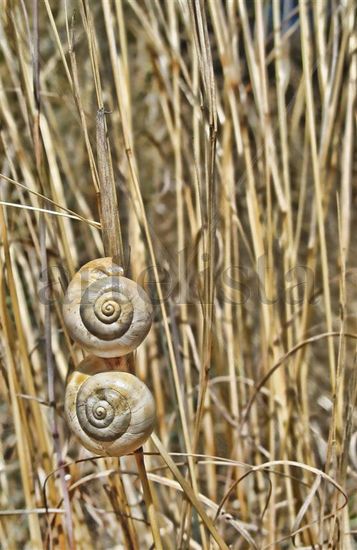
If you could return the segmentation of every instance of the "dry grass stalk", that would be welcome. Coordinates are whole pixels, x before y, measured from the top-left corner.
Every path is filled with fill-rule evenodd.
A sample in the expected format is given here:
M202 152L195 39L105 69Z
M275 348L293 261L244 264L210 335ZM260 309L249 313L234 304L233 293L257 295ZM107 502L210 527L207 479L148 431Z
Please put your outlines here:
M331 548L353 550L357 539L355 483L357 474L356 395L356 295L355 291L356 223L356 142L357 14L354 0L247 1L197 0L141 0L38 2L0 0L0 259L0 422L0 546L6 549L27 548L169 548ZM128 274L146 287L155 305L155 323L150 335L129 363L154 391L158 409L157 430L143 451L117 460L92 457L70 435L61 414L66 375L82 359L82 352L70 341L62 320L61 301L66 284L80 265L105 253L120 258ZM103 116L96 121L97 109L106 109L106 130Z

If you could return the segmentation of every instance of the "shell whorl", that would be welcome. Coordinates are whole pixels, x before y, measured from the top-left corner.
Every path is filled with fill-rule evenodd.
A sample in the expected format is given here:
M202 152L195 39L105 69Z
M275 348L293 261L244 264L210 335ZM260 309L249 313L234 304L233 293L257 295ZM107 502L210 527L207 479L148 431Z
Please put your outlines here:
M88 331L105 340L110 340L121 337L130 327L133 319L134 311L133 304L128 299L123 292L119 277L111 276L110 277L102 278L90 284L83 294L80 306L80 315L83 323Z
M104 360L93 356L89 356L81 362L78 368L71 376L66 387L65 402L65 411L68 423L72 431L80 440L84 447L97 454L112 456L120 456L132 452L143 444L152 432L155 421L155 404L152 394L145 384L132 374L119 371L107 371L107 366Z
M123 276L123 270L109 258L102 258L87 263L78 271L68 286L64 299L63 308L64 321L72 337L86 349L96 355L103 357L116 357L124 355L134 350L145 338L150 328L152 321L152 307L149 297L143 289L133 281Z

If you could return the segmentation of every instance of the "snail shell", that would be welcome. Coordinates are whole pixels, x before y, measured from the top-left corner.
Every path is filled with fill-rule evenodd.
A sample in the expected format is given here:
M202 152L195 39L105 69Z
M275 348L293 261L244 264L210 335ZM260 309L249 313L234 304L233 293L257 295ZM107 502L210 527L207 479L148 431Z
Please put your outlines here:
M71 430L80 440L83 446L97 455L120 456L130 453L142 445L149 438L155 423L155 404L153 396L145 384L135 376L126 372L105 370L108 366L103 359L93 356L88 356L80 364L77 370L72 373L67 384L65 396L65 414Z
M64 321L72 337L86 349L97 356L106 357L118 357L129 353L138 347L146 336L151 326L153 309L149 298L144 289L133 281L123 276L123 270L108 257L90 261L79 270L69 284L64 298L63 309Z

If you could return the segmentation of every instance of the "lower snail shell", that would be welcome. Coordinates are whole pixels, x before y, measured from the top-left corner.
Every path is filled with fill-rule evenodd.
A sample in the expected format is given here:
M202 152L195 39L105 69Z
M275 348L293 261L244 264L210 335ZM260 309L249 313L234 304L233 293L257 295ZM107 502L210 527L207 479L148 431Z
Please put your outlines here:
M98 455L121 456L132 452L142 445L149 437L154 427L155 421L155 404L153 396L145 384L135 376L126 372L104 370L108 368L104 360L93 356L89 356L81 362L77 370L73 372L69 379L65 395L65 412L68 423L72 431L79 439L84 447Z
M133 281L123 276L123 269L114 263L111 257L91 261L84 265L75 275L68 286L63 303L63 311L64 321L73 339L82 345L87 351L101 357L117 357L125 355L137 348L147 335L151 326L153 309L149 298L144 289Z

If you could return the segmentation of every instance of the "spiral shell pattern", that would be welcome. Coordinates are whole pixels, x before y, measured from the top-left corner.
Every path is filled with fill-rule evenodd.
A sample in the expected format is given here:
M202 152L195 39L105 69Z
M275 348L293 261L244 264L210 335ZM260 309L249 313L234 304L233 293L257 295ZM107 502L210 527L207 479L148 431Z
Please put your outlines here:
M130 453L139 447L147 440L153 429L155 421L155 404L152 394L145 384L136 377L126 372L114 371L108 371L104 360L93 356L89 356L81 362L78 368L71 376L66 387L65 402L65 412L68 423L73 432L87 449L99 455L120 456Z
M145 338L151 326L152 320L152 307L149 297L143 289L133 281L123 276L123 270L109 258L102 258L87 263L78 271L68 286L64 299L63 308L64 321L72 337L88 351L102 357L118 357L133 351Z

